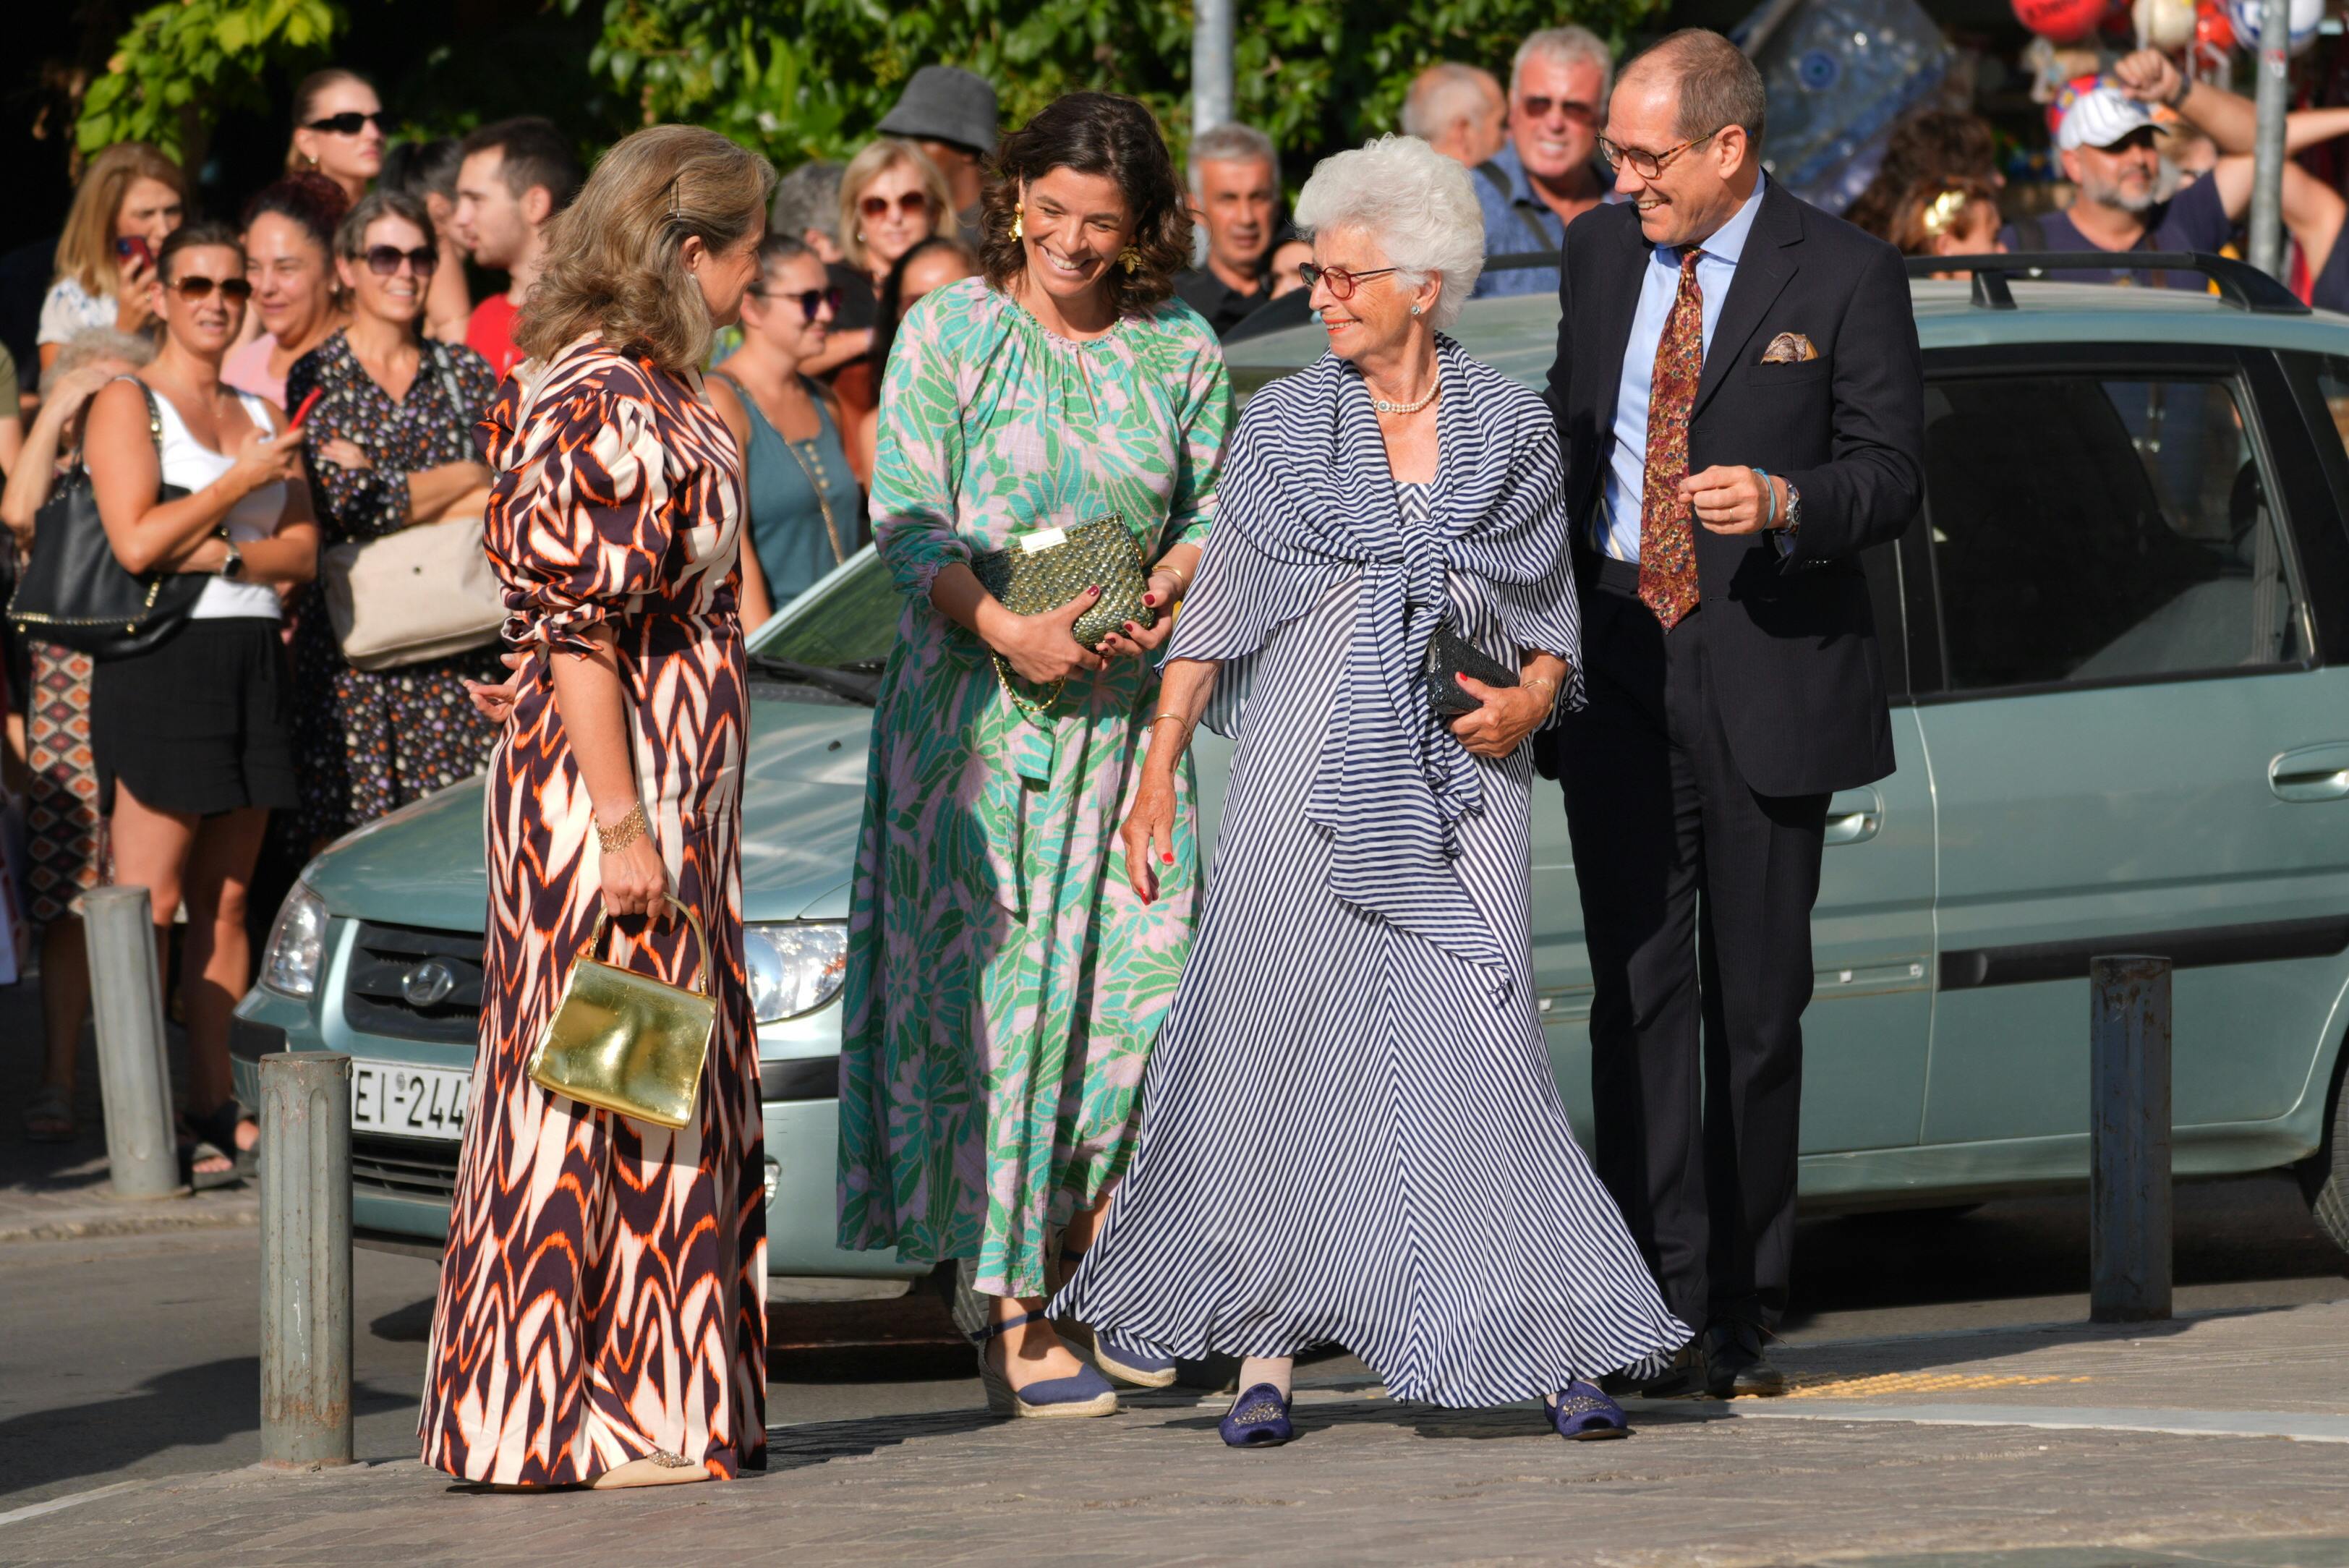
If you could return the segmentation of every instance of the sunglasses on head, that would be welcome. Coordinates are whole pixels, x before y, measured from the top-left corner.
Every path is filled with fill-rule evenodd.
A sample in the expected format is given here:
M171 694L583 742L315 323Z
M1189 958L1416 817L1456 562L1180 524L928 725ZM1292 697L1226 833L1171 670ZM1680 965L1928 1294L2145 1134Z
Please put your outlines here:
M919 190L905 192L896 200L895 207L901 217L924 216L929 209L926 194ZM861 201L860 209L864 216L869 219L878 219L887 214L892 205L888 198L877 195L867 195Z
M1595 126L1599 119L1595 106L1570 99L1559 99L1546 96L1526 96L1519 99L1520 108L1528 119L1536 120L1547 119L1554 109L1571 121L1587 127Z
M250 298L254 291L253 285L246 278L239 276L219 279L198 275L177 279L170 286L184 299L191 301L207 298L217 289L225 300L241 302Z
M312 130L344 135L357 135L370 122L380 131L387 130L387 118L382 110L369 112L346 111L306 122L305 128Z
M397 274L404 260L417 276L432 275L437 266L437 250L430 245L405 251L389 244L379 244L368 248L362 255L369 270L378 276L388 278Z
M820 307L829 306L836 316L841 306L842 291L835 286L778 294L763 285L753 285L748 292L762 299L778 299L796 302L807 320L813 322Z

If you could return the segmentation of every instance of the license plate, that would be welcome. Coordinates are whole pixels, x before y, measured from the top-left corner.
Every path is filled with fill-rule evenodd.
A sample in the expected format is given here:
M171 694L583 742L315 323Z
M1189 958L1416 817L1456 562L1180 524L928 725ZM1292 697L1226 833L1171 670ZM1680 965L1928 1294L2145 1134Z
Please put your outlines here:
M470 1073L361 1061L353 1063L352 1126L354 1129L410 1137L455 1141L461 1139L470 1086Z

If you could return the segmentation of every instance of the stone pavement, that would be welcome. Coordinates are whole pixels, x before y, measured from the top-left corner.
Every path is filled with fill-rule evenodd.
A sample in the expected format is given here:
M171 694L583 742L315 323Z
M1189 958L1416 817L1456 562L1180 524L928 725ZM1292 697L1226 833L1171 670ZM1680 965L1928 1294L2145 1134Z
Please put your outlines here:
M1874 1568L2089 1568L2137 1563L2349 1564L2349 1301L2117 1329L2064 1325L1785 1346L1795 1391L1785 1400L1646 1402L1630 1441L1567 1446L1543 1432L1532 1408L1457 1412L1386 1404L1364 1380L1307 1371L1298 1405L1301 1439L1282 1450L1229 1452L1213 1436L1222 1400L1178 1393L1132 1396L1121 1417L1090 1423L998 1422L975 1410L775 1428L770 1471L730 1485L533 1498L474 1492L408 1461L296 1475L254 1470L128 1483L0 1514L0 1559L23 1563L573 1562L678 1563L725 1558L810 1563L1033 1562L1117 1565L1288 1557L1309 1563L1584 1563L1608 1565L1865 1563Z

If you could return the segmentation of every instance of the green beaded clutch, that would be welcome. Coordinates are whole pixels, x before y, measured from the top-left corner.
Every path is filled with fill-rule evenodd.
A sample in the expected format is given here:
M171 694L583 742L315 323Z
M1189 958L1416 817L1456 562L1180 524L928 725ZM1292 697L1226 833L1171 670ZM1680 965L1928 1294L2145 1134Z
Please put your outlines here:
M1076 641L1092 649L1130 620L1142 628L1154 625L1154 614L1143 601L1147 577L1140 545L1120 517L1114 514L1070 529L1046 528L1015 536L1007 548L975 556L969 565L982 586L1013 613L1030 617L1059 608L1095 584L1103 588L1098 602L1076 619L1071 632Z

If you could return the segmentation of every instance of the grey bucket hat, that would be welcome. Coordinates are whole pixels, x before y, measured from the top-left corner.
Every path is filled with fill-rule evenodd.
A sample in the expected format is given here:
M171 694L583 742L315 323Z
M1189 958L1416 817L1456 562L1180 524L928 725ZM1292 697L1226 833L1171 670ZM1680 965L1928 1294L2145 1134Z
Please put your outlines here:
M876 128L881 134L913 140L928 140L955 143L982 156L992 154L998 143L998 107L996 91L986 79L971 72L952 67L926 66L915 71L895 106Z

